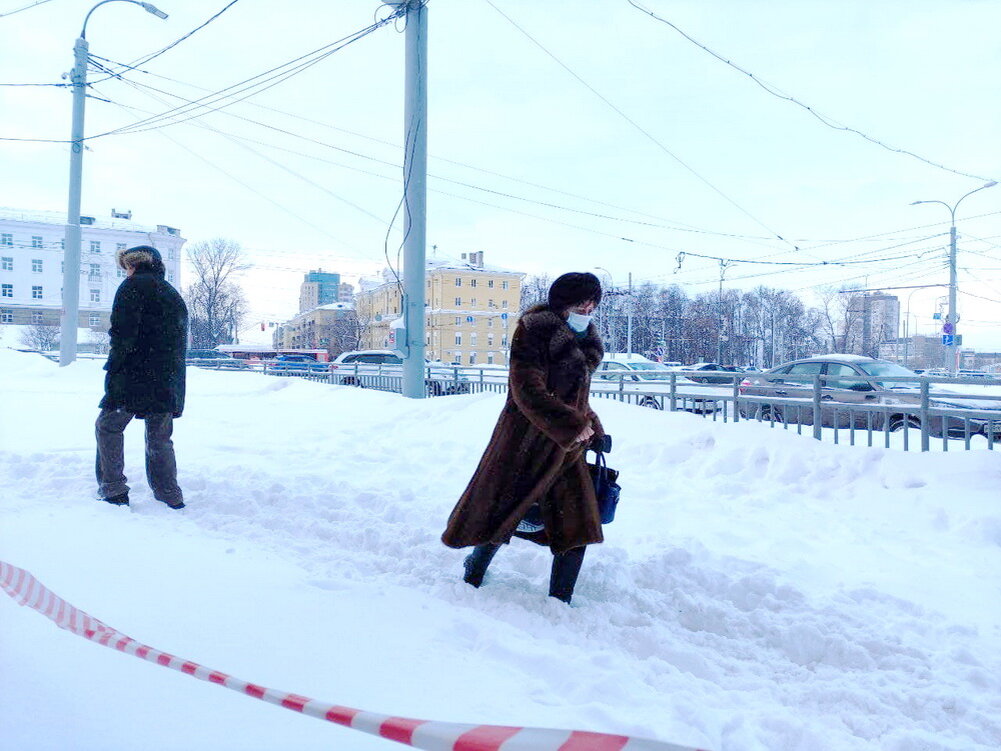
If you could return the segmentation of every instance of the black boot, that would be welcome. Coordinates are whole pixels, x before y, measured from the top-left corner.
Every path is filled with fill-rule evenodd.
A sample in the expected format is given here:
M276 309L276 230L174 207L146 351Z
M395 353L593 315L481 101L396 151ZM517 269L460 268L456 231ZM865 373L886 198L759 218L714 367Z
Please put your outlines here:
M549 592L549 595L569 604L571 600L582 563L586 547L582 546L553 555Z
M474 587L480 588L487 569L493 557L500 548L500 544L487 543L473 547L473 551L464 561L465 572L463 580Z

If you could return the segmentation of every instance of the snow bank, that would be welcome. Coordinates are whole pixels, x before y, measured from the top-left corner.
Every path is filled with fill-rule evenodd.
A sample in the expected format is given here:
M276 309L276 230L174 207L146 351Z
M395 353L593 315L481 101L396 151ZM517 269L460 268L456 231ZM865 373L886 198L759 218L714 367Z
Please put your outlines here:
M0 558L30 570L64 598L138 640L262 684L378 712L449 721L578 728L647 736L723 751L964 750L1001 748L1001 632L997 573L1001 566L998 456L988 452L925 455L825 444L756 424L726 425L604 401L595 404L616 443L611 464L622 471L623 501L605 544L589 548L572 608L545 598L549 553L517 540L499 553L480 591L459 582L463 552L443 548L438 537L484 446L503 401L488 394L410 401L392 394L242 373L190 369L188 406L174 433L188 509L180 515L153 501L142 477L142 428L126 431L126 472L133 484L131 510L93 502L93 424L103 376L99 362L78 362L64 370L38 356L0 351L0 482L3 486ZM390 743L294 715L97 647L54 628L38 615L0 600L0 735L18 749L391 748Z

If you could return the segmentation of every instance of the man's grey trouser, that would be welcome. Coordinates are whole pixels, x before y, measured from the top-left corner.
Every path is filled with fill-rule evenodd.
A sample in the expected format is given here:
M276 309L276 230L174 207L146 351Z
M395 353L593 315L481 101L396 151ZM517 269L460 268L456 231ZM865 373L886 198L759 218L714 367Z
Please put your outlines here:
M102 498L110 498L127 493L129 489L124 474L124 430L135 414L123 409L102 409L96 423L95 429L97 442L96 475L99 487L99 493ZM182 492L177 483L175 454L171 438L173 417L170 413L149 414L145 418L145 464L148 483L156 499L171 504L183 500Z

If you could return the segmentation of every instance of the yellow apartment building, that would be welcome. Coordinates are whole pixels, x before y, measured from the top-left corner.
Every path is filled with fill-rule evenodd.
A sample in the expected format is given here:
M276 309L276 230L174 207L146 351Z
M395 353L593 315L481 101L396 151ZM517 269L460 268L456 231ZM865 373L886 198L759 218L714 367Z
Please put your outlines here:
M463 253L460 259L433 257L426 261L426 342L426 358L469 365L495 364L507 366L510 339L519 313L523 273L487 265L481 252ZM362 291L356 297L356 310L363 333L363 348L384 349L389 346L389 323L400 316L402 309L401 290L395 278L384 273L384 283Z

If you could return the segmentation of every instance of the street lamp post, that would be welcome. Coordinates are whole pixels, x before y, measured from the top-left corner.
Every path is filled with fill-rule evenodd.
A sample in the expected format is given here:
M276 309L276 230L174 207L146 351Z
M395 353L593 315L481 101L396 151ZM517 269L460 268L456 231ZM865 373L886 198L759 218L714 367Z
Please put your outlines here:
M951 375L955 375L958 369L958 345L956 344L958 316L957 311L957 234L955 218L956 211L962 200L976 192L997 185L997 181L991 181L969 192L963 196L952 206L942 201L934 200L921 200L912 202L911 206L926 203L937 203L946 207L950 212L951 219L949 264L950 270L949 295L949 310L947 316L946 324L943 328L944 333L951 336L951 344L946 345L947 367Z
M150 3L133 0L103 0L92 7L85 17L81 33L74 46L74 66L71 73L73 95L69 191L65 242L59 365L64 366L74 361L76 357L79 308L79 278L81 251L81 239L80 218L84 140L84 123L89 46L85 35L89 18L96 8L110 2L127 2L141 6L148 12L166 20L168 16Z

